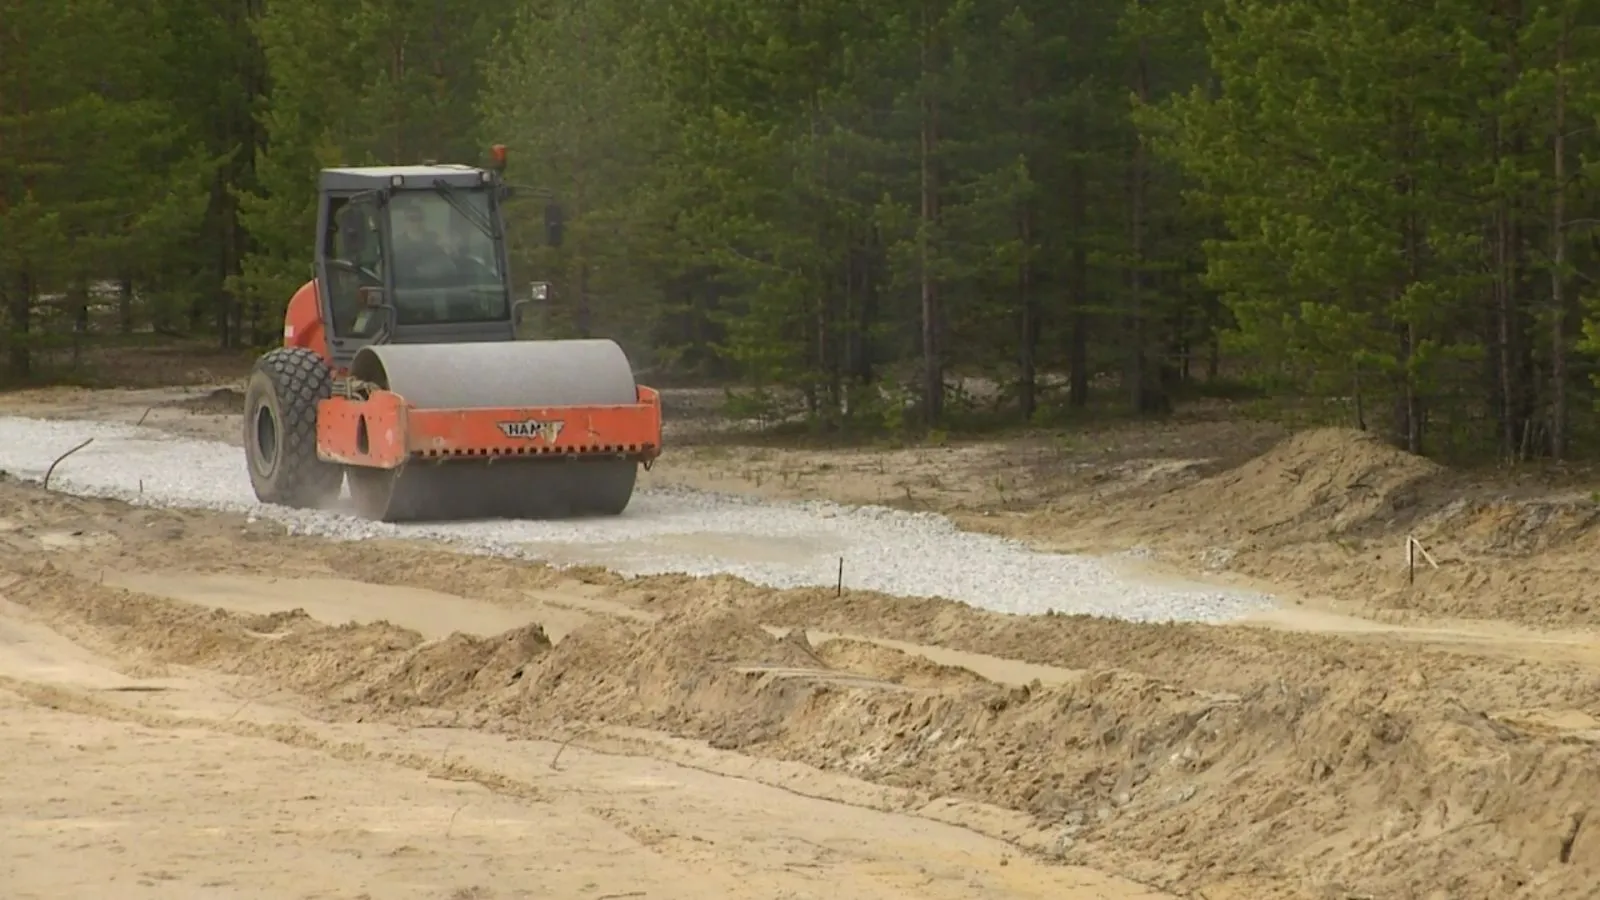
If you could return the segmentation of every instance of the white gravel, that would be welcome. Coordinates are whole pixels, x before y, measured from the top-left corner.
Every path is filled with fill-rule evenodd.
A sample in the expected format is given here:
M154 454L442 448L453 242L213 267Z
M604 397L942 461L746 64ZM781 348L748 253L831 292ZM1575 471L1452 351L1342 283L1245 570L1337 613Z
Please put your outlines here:
M815 502L786 504L680 489L641 490L623 517L575 521L483 521L440 524L388 525L333 512L311 512L258 504L250 488L242 450L233 445L183 438L153 430L99 423L0 417L0 468L15 477L39 480L56 457L88 438L94 441L62 462L50 479L53 488L80 495L112 497L143 504L245 513L284 523L292 532L342 539L405 537L440 539L475 552L547 560L560 564L599 564L628 575L725 573L775 587L834 586L843 557L845 586L915 597L944 597L1006 614L1083 613L1140 621L1221 621L1273 604L1266 596L1152 579L1135 581L1095 558L1034 552L1011 540L962 532L941 516Z

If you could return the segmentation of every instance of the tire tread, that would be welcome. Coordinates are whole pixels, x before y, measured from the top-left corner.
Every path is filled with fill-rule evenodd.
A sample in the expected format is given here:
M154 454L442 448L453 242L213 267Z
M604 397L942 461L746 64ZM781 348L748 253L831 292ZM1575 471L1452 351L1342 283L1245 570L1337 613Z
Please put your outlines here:
M277 402L280 420L278 426L283 438L278 470L272 480L264 486L253 474L258 500L299 508L319 507L338 497L344 474L342 466L322 460L317 453L317 404L332 396L334 373L321 356L305 348L274 348L256 362L255 371L265 375ZM256 452L255 442L249 441L246 451L253 456ZM255 409L246 409L246 416L254 416Z

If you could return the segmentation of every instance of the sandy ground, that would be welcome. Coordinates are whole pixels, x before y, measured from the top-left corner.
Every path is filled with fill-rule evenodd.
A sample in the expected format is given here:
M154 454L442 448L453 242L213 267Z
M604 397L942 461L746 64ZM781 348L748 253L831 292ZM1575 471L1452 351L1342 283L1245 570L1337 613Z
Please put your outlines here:
M7 763L0 772L5 808L0 843L0 880L8 897L411 897L424 898L605 897L821 897L835 885L858 897L1156 898L1163 895L1091 871L1042 865L997 840L936 821L803 795L860 792L844 779L798 776L782 787L715 770L716 760L672 762L669 747L650 755L648 737L634 743L647 752L578 748L458 730L327 724L259 698L241 706L236 687L203 672L154 678L121 676L117 659L95 657L25 619L7 615L0 623L0 741Z
M1376 898L1589 897L1600 870L1600 839L1587 819L1600 787L1600 642L1591 631L1599 510L1580 473L1482 483L1337 430L1291 435L1203 411L1167 424L947 447L799 450L698 441L687 429L648 479L739 492L921 507L1047 548L1138 550L1158 571L1269 586L1292 601L1242 626L1152 626L1060 616L1006 617L951 603L666 576L639 579L453 554L424 544L322 543L228 516L134 508L0 481L0 739L4 745L0 880L11 896L117 896L732 897ZM237 433L237 395L217 387L190 391L39 391L0 398L0 412L123 421L231 440ZM1408 534L1429 552L1412 583L1403 564Z

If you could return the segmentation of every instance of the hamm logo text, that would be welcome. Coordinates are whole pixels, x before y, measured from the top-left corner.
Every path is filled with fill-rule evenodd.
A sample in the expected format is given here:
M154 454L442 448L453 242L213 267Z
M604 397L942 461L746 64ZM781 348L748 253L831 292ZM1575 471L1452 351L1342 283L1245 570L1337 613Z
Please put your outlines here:
M497 422L499 428L508 438L528 440L541 440L547 444L555 442L564 428L564 422L559 420L543 421L530 419L522 421Z

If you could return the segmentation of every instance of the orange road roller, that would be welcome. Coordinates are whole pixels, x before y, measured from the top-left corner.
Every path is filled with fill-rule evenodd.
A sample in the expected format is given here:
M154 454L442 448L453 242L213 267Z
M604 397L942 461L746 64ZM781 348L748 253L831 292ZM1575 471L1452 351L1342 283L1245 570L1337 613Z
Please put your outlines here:
M540 284L520 301L512 296L501 206L513 191L504 179L505 148L496 145L491 166L440 165L331 168L320 172L314 277L294 294L286 310L283 343L257 360L245 394L244 440L251 483L260 502L303 508L334 508L346 479L358 515L386 522L619 515L630 503L640 466L649 467L662 450L660 394L636 383L625 352L611 340L518 340L520 314L544 295ZM544 217L547 243L560 245L560 207L549 203Z

